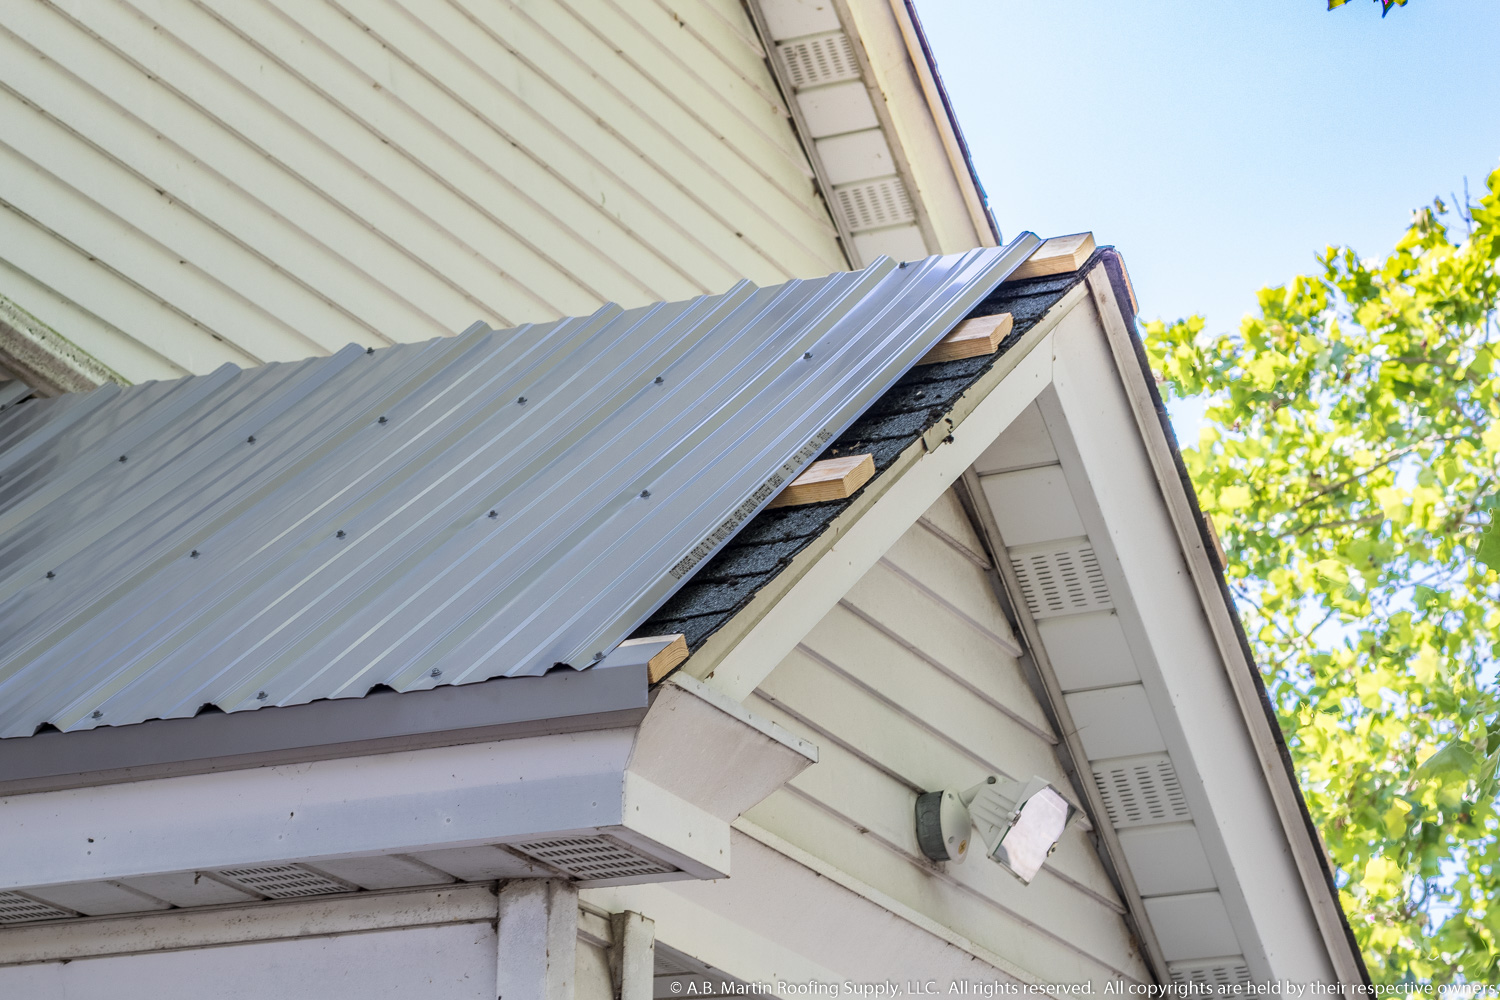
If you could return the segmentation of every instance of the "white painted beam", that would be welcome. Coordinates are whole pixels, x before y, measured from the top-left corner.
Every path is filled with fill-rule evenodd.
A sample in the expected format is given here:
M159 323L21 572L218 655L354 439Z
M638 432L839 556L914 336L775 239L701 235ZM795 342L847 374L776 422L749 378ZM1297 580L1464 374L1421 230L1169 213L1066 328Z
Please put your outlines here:
M386 929L496 920L496 898L488 885L461 885L447 888L364 893L328 898L305 898L238 906L218 906L211 909L181 909L143 914L30 924L0 929L0 966L59 961L148 952L186 950L308 936L359 933Z
M573 1000L578 928L578 892L570 883L553 879L508 881L500 886L498 901L496 988L497 1000Z
M652 1000L654 988L655 960L655 922L637 912L628 910L611 916L610 968L618 1000Z

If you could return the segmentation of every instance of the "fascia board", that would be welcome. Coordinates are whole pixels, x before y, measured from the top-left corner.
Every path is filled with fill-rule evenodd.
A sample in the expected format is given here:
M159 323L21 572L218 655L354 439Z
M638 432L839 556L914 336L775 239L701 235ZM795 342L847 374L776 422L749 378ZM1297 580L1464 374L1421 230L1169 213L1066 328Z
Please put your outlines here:
M604 832L680 869L588 883L595 885L728 876L730 822L816 760L816 748L687 676L658 686L649 711L631 708L577 717L628 716L632 724L383 752L22 793L0 798L0 810L9 831L0 889L99 881L170 872L234 868L528 841ZM473 721L485 698L515 681L381 698L384 705L411 705ZM606 692L630 705L645 698L644 664L535 679L625 678ZM575 707L603 708L612 703L597 699ZM479 690L478 708L461 700ZM459 700L428 696L458 690Z
M867 66L874 103L913 200L919 205L918 216L934 253L947 253L975 246L997 245L966 162L954 158L956 135L951 150L944 138L953 131L945 109L934 102L936 84L921 48L915 46L915 27L895 3L849 3L845 0L832 1Z
M177 871L213 870L385 853L404 853L580 833L621 826L624 821L624 773L635 731L630 729L611 729L174 777L0 797L7 828L5 861L0 867L0 889L113 879Z
M1052 380L1051 332L1065 315L1089 295L1082 282L1068 291L1031 330L961 397L949 413L874 480L813 544L804 550L731 621L715 633L686 663L683 668L738 701L747 697L876 562Z
M1069 431L1058 444L1065 469L1086 480L1088 502L1080 505L1090 537L1106 538L1118 563L1106 571L1117 571L1146 631L1154 663L1140 666L1172 757L1192 763L1182 770L1190 797L1199 797L1214 821L1205 845L1234 871L1236 884L1225 900L1249 927L1238 927L1249 958L1253 940L1272 978L1366 980L1347 937L1338 905L1319 860L1320 846L1308 832L1298 791L1286 768L1233 619L1163 431L1132 338L1104 268L1096 267L1086 282L1097 319L1097 332L1060 341L1053 390L1041 402ZM1167 567L1161 553L1180 553ZM1207 662L1219 663L1219 671L1202 669Z
M0 740L0 794L13 794L207 772L562 733L635 726L648 708L648 685L645 664L625 666L553 673L539 677L508 678L401 693L393 692L237 713L215 713L188 719L155 720L137 724Z
M977 173L940 79L940 75L911 0L890 0L890 7L905 42L911 65L915 71L935 127L940 137L955 179L981 245L998 245L1001 237L978 180Z
M623 776L620 828L610 831L614 837L677 866L682 871L676 878L716 879L730 876L730 830L728 822L628 769ZM673 876L654 875L590 880L589 885L605 885L676 880Z
M672 862L693 878L721 878L730 874L729 829L734 820L817 760L817 747L681 671L666 680L654 691L651 710L639 729L628 760L624 791L625 829L615 835Z

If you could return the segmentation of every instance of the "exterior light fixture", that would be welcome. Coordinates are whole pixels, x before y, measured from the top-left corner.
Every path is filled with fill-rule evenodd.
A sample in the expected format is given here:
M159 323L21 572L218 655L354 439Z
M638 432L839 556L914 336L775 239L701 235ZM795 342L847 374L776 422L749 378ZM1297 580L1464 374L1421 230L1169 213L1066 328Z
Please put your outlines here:
M960 863L967 857L969 845L976 837L983 843L987 856L1028 885L1057 845L1076 809L1043 778L1035 777L1026 783L993 775L968 790L947 789L921 794L916 801L916 824L919 847L930 860Z

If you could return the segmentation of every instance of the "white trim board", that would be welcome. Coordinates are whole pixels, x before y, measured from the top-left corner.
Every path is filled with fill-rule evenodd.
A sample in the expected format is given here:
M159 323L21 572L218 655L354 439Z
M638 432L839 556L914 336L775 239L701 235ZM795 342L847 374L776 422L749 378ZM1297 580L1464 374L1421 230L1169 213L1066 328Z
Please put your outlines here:
M26 925L0 929L0 966L198 948L332 934L344 934L451 923L492 922L496 917L496 897L490 884L472 884L433 889L369 892L331 898L300 899L177 910L146 915L135 914Z
M92 914L164 908L166 903L118 883L141 877L200 873L259 892L262 886L236 870L311 864L296 876L321 882L315 891L338 892L346 888L494 879L502 851L487 863L453 858L453 852L496 844L513 845L527 858L508 857L506 878L539 869L590 884L721 877L729 872L729 822L816 759L816 748L687 676L660 685L640 726L520 738L21 794L0 798L9 833L0 889L22 889L64 908ZM552 841L602 837L592 848L615 857L611 863L579 857L584 846Z

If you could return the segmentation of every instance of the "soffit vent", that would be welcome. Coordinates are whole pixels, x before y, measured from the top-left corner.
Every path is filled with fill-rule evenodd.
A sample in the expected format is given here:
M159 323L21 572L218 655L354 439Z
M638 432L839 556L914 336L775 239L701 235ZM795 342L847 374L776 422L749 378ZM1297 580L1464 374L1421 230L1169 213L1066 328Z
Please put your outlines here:
M637 852L623 844L606 837L572 837L506 845L553 867L564 871L580 881L612 880L670 873L679 869Z
M1114 606L1096 554L1089 544L1081 543L1049 551L1011 552L1011 561L1024 600L1033 618L1038 619L1110 609Z
M214 874L266 897L279 898L328 894L355 891L357 887L300 865L282 865L221 870Z
M794 88L800 91L804 88L859 78L860 74L850 39L840 31L824 35L805 38L779 45L778 49L783 65Z
M665 953L661 945L657 945L654 956L654 973L658 976L667 976L690 975L697 973L696 965L683 960L674 954Z
M1111 823L1116 828L1121 828L1192 819L1171 759L1165 755L1147 755L1091 763L1093 774Z
M1250 972L1244 959L1238 956L1234 957L1170 963L1168 970L1173 983L1179 985L1195 984L1218 987L1229 986L1248 986L1250 982Z
M898 177L892 176L833 188L834 196L847 228L853 232L911 223L916 217L904 185Z
M11 891L0 891L0 923L13 923L38 920L54 919L72 916L72 912Z

